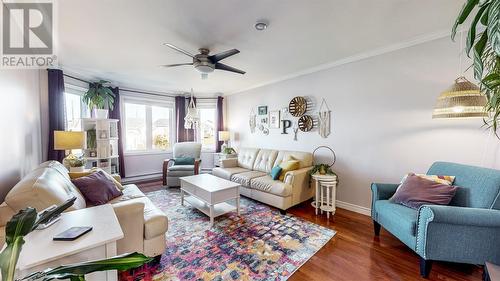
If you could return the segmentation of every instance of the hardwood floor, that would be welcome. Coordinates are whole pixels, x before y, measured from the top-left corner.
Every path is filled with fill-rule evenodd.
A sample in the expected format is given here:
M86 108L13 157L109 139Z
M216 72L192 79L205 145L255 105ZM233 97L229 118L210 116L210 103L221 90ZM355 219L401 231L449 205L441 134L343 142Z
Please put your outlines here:
M291 276L290 281L333 280L337 281L390 280L457 280L461 281L470 280L481 280L483 269L478 266L438 262L434 262L429 279L420 278L419 271L418 256L383 228L379 237L373 236L373 225L370 217L338 208L333 219L327 220L326 216L314 215L314 209L307 202L287 210L292 214L314 223L336 230L337 234L308 261ZM138 183L138 185L143 192L150 192L160 189L161 182Z

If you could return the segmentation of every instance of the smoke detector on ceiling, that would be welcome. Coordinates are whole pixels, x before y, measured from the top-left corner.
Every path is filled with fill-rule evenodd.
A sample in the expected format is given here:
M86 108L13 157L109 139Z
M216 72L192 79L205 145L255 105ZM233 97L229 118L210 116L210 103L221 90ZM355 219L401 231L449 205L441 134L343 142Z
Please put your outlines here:
M263 30L267 29L268 25L268 22L265 20L261 20L257 21L257 22L254 27L255 27L255 29L259 31L263 31Z

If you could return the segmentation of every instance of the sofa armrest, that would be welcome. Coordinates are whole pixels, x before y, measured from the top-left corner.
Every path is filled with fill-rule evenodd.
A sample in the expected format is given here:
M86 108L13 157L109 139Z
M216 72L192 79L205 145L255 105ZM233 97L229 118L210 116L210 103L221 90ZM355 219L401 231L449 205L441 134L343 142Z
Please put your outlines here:
M496 238L500 236L500 210L436 205L424 205L418 210L418 214L416 235L417 239L416 248L416 252L425 259L445 260L455 262L472 263L483 264L486 260L498 255L496 250L500 248L500 241Z
M292 188L292 206L307 200L313 197L314 192L314 188L311 188L309 171L310 171L312 167L307 167L296 170L290 171L285 174L284 183L289 184Z
M112 177L119 183L121 183L122 178L121 177L119 174L113 174Z
M386 200L392 197L396 191L396 190L399 185L399 184L378 183L373 183L371 184L372 196L372 202L374 202L378 200Z
M231 168L238 167L238 159L236 158L230 158L226 159L220 160L220 166L223 168Z
M297 180L298 181L307 180L308 183L310 178L309 174L309 170L310 171L312 167L306 167L300 169L289 171L285 174L284 181L284 182L288 184L293 185L293 182Z
M118 254L134 252L143 252L144 250L144 203L139 201L131 200L124 201L113 204L114 210L125 237L117 241L117 250Z

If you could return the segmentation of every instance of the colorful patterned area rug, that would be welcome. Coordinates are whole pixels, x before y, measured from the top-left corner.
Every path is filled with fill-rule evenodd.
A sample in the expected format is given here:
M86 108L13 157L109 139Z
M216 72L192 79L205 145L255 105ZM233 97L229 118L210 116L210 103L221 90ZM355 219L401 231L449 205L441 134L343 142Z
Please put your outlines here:
M230 280L286 280L302 265L309 259L335 235L335 231L290 215L283 215L276 209L244 197L241 198L241 215L239 216L234 212L216 218L214 227L209 228L209 218L186 202L185 206L181 206L179 189L169 189L152 192L147 194L154 204L163 210L169 218L169 225L166 249L159 262L154 262L132 271L120 273L120 281L201 280L221 281Z

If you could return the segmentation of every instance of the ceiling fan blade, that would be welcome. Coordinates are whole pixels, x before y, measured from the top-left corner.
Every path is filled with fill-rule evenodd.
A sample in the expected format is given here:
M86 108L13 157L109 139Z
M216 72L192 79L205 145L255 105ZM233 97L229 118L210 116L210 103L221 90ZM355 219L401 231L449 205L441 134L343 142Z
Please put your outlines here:
M240 53L240 51L236 49L232 49L227 51L226 51L213 55L209 56L209 59L214 63L224 59L230 56Z
M241 74L245 74L246 72L232 67L221 63L215 63L215 69L223 70L237 73Z
M193 58L194 58L194 55L189 52L174 45L168 43L164 43L162 44L172 49L184 54Z
M193 65L193 63L181 63L177 64L173 64L165 65L160 65L160 67L167 67L165 68L171 67L182 66L189 65Z

